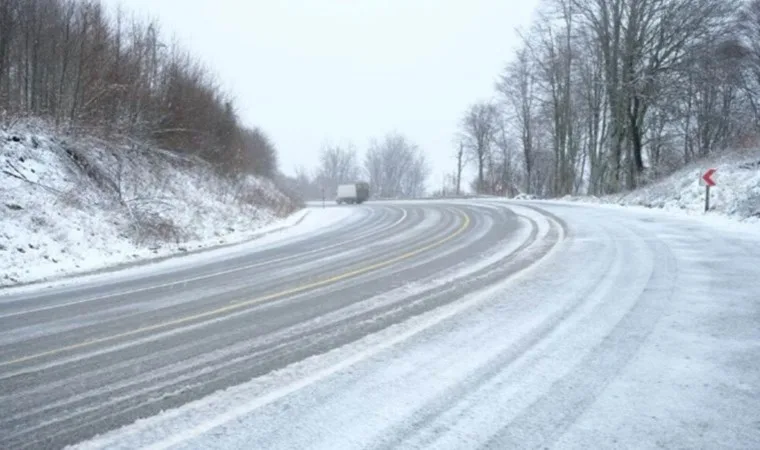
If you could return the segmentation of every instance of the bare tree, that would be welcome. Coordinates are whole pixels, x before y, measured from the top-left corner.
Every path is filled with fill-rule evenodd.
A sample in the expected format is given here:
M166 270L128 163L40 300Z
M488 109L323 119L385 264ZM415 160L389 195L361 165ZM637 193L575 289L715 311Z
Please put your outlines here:
M513 134L521 149L523 181L527 191L558 196L583 192L601 194L632 188L670 171L686 161L702 157L758 134L760 111L756 99L760 89L760 0L745 2L743 9L733 0L543 0L537 20L523 38L523 44L501 74L496 87L505 108L506 136ZM496 171L505 172L509 141L502 131L494 141L501 154L472 153L480 157L479 189L497 182Z
M389 133L381 140L373 139L365 157L364 168L372 188L376 195L385 198L418 197L424 194L426 187L426 183L430 173L430 168L424 153L403 135L399 133Z
M356 148L351 144L342 147L337 145L325 145L320 154L320 164L318 172L318 177L324 185L324 189L328 192L333 193L337 190L337 186L342 183L353 182L357 181L359 174L359 168L357 160L357 153Z
M252 129L243 129L241 139L241 158L242 166L237 169L242 170L247 173L251 173L269 177L277 171L277 153L274 145L272 141L262 129L257 127Z
M492 189L493 194L512 197L522 192L520 185L526 186L527 171L524 164L520 167L521 164L519 155L515 150L520 139L517 139L508 132L505 123L502 121L495 139L495 146L499 151L495 162L493 175L494 185Z
M554 157L553 193L557 196L564 195L572 192L576 175L576 162L579 151L574 116L575 103L573 97L573 83L574 47L572 39L575 25L574 19L575 15L569 0L555 0L549 4L550 10L540 15L541 19L536 24L526 44L535 62L543 98L542 107L551 126Z
M738 28L735 39L726 49L744 61L742 75L742 87L745 93L754 117L756 127L760 121L760 105L758 101L760 97L760 0L750 0L739 12Z
M462 134L465 147L470 153L477 165L478 177L476 188L477 193L483 193L486 187L485 178L485 171L491 152L491 148L497 128L498 118L498 109L493 103L485 102L480 102L472 105L467 111L462 121Z
M460 141L456 154L456 158L457 162L455 178L455 193L457 196L461 195L461 187L462 173L465 166L467 162L465 152L465 145L463 141Z
M238 170L246 129L234 112L234 106L205 67L177 45L164 43L157 23L128 19L120 9L110 18L101 2L85 0L0 0L0 105L6 117L37 116L47 119L70 132L109 136L120 135L143 141L148 140L175 152L196 154L224 170ZM253 159L258 163L243 165L261 174L273 175L276 161L272 145L248 145L247 157L252 152L261 151Z
M318 175L308 170L303 166L296 166L294 177L292 177L292 189L297 192L300 197L306 200L321 200L323 194L322 187L319 183Z
M643 148L647 115L656 103L659 91L671 72L681 67L690 48L708 39L718 38L726 29L725 23L736 3L732 1L716 0L644 0L633 2L618 0L572 0L573 5L583 18L584 22L594 33L596 41L600 47L605 67L605 83L611 122L613 169L612 188L619 188L622 175L626 180L626 187L631 188L637 186L639 175L644 171ZM621 172L623 160L627 163L625 173Z
M430 166L424 153L416 151L416 155L412 158L411 163L407 169L402 181L401 196L407 198L416 198L424 196L426 191L426 183L430 175Z
M11 47L16 31L15 27L18 22L18 9L20 1L0 1L0 104L8 105L10 101L10 91L11 87L10 74L10 55Z
M531 177L533 165L534 135L537 96L535 92L537 83L533 61L527 50L523 48L518 51L514 61L505 69L496 85L497 90L502 96L513 122L519 133L522 149L525 174L525 192L531 194Z

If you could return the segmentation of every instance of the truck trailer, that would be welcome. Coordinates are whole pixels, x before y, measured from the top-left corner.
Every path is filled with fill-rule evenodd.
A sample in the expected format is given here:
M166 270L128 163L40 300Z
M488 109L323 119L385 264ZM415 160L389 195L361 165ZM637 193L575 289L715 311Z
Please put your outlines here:
M347 184L342 184L338 186L336 200L337 204L347 203L348 204L360 204L368 199L369 195L369 187L368 183L362 182Z

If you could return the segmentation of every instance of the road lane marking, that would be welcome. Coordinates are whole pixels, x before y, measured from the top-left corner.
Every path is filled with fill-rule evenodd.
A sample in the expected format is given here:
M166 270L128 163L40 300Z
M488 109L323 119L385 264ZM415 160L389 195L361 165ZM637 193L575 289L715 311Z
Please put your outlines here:
M166 287L184 284L216 277L245 270L253 269L262 266L286 261L296 259L316 253L342 246L362 239L366 239L368 235L366 233L351 239L301 253L277 258L236 267L231 269L227 269L204 274L171 282L148 286L80 300L40 307L28 310L24 310L1 315L0 318L6 318L26 315L38 312L64 308L70 306L93 302L110 298L154 290ZM402 215L399 219L386 227L379 229L374 233L381 233L393 228L403 222L408 216L408 211L405 209L401 209Z
M382 261L346 272L318 281L264 296L233 304L229 304L219 308L139 328L124 332L98 338L93 338L79 343L5 361L0 362L0 367L4 367L87 347L123 338L191 322L202 319L206 319L259 303L291 295L326 286L370 272L381 269L411 258L419 254L440 246L460 235L469 227L471 220L468 214L462 212L463 224L451 234L440 240L387 260Z

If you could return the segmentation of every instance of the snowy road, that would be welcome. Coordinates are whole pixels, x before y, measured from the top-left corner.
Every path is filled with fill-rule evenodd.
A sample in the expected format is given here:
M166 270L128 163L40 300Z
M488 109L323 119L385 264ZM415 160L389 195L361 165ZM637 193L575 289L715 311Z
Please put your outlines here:
M0 448L57 448L102 434L81 448L579 448L758 448L760 437L760 233L747 226L730 227L652 212L556 203L524 204L473 201L377 203L355 208L354 213L321 228L314 227L253 246L249 250L152 275L0 297Z

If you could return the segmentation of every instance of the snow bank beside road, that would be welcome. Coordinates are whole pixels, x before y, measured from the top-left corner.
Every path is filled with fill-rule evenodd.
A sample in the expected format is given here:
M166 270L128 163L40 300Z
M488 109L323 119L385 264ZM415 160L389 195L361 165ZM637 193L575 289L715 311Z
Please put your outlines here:
M741 220L760 221L760 150L755 150L727 154L714 159L696 162L659 181L627 193L602 197L566 197L565 200L601 203L612 203L664 209L670 211L679 211L692 215L700 215L704 213L704 203L705 187L698 182L702 174L709 168L718 169L713 178L717 185L711 189L711 214L718 214Z
M207 164L199 160L133 144L119 145L92 138L74 139L57 135L41 126L26 125L9 131L0 131L0 287L39 281L74 274L246 240L263 226L273 224L296 209L296 204L279 191L273 183L265 179L250 177L233 182L222 178Z
M249 236L251 240L204 250L204 251L172 258L152 259L131 267L121 268L116 272L101 272L21 286L13 286L0 290L0 299L6 296L20 295L35 291L53 288L58 289L73 286L79 289L104 283L112 280L115 275L119 281L124 281L176 271L199 264L208 264L246 254L279 244L286 241L291 242L301 240L313 235L317 230L322 231L331 229L339 222L343 224L363 218L355 209L346 208L341 210L314 208L305 208L288 217L271 223L258 229Z

